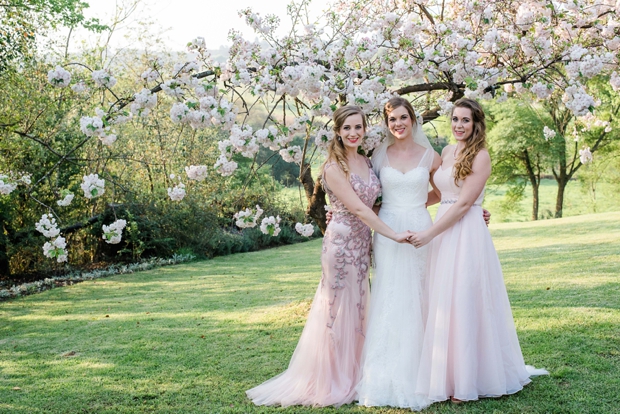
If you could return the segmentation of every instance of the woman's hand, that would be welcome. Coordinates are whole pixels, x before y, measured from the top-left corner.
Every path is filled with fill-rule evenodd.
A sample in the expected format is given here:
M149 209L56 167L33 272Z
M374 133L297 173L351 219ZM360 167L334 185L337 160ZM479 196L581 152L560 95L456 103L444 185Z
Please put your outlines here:
M412 233L411 238L410 236L409 241L414 247L419 248L429 243L432 239L432 238L428 231L421 231L423 232Z
M326 216L326 226L329 225L330 221L332 220L332 216L333 216L331 209L330 211L327 211ZM487 224L488 226L488 222L487 220ZM489 215L490 217L490 214Z
M486 225L488 226L490 221L491 214L488 210L484 209L482 209L483 213L483 218L484 220Z
M410 243L410 238L413 234L413 233L409 231L405 231L405 232L396 233L394 240L395 241L399 243Z

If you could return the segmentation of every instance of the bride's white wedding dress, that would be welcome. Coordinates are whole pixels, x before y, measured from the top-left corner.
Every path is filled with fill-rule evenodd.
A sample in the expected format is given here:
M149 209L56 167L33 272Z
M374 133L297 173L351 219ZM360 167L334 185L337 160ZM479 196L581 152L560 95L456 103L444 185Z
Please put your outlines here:
M376 266L371 282L371 293L366 338L362 357L361 380L357 387L359 403L366 406L390 406L420 410L430 405L431 401L415 392L424 333L423 314L423 292L427 267L427 246L417 249L409 244L401 244L375 233L373 243ZM388 157L383 158L383 166L374 166L379 172L382 189L382 202L379 217L395 231L420 231L432 226L432 221L426 207L430 171L433 162L434 150L427 149L417 167L404 173L389 166Z

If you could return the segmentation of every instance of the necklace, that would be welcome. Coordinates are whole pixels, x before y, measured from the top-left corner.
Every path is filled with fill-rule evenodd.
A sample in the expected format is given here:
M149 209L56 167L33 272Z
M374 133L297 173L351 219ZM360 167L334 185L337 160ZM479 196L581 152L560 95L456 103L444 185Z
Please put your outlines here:
M457 147L458 149L457 145L455 145L454 151L453 153L453 157L455 161L457 158Z

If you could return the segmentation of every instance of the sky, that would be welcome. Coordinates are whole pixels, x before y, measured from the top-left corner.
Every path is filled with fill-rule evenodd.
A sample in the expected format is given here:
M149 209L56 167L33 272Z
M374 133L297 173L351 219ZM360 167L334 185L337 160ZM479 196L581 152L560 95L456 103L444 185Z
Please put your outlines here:
M137 25L139 21L152 20L157 24L148 31L158 32L163 30L162 39L165 45L172 50L183 50L187 43L198 36L205 37L208 49L215 49L231 44L227 39L228 32L232 27L242 32L245 38L253 40L255 36L253 32L237 14L239 10L249 7L261 15L274 14L280 17L282 29L290 28L289 20L286 14L286 7L291 0L141 0L140 5L127 22L125 26ZM85 12L86 17L98 17L102 23L108 23L114 14L117 4L122 4L128 0L84 0L91 6ZM128 39L124 37L127 33L127 29L123 28L116 32L112 39L112 46L119 47L127 46ZM325 9L329 0L312 0L310 7L311 15L317 16ZM87 36L83 33L79 33L76 37Z

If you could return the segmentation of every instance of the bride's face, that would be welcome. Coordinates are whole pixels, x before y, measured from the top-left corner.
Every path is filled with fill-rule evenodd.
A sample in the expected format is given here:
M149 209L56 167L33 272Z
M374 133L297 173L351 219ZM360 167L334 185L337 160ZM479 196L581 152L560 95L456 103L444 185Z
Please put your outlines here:
M413 121L409 113L405 107L401 106L396 108L388 114L388 128L391 134L397 139L403 139L410 138L412 135Z

